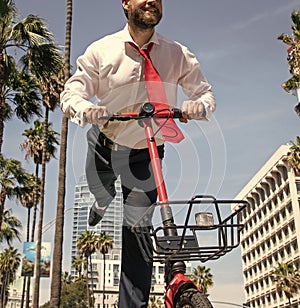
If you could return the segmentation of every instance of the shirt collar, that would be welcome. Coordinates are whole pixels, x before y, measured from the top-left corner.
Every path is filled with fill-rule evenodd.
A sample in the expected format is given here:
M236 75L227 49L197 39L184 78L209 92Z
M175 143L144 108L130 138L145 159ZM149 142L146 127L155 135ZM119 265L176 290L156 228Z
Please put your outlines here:
M135 44L136 46L136 44L133 40L129 32L128 28L128 24L127 23L122 32L122 38L123 42L131 42ZM148 44L152 42L153 43L159 45L159 41L158 36L155 30L154 32L148 43L143 46L143 48L145 48L149 45Z

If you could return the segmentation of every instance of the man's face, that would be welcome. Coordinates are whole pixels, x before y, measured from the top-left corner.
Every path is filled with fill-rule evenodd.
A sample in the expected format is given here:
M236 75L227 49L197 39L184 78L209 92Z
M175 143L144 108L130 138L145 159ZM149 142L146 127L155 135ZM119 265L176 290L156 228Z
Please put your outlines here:
M129 23L133 23L136 26L143 29L147 29L155 27L161 19L162 15L162 0L130 0L128 1L123 1L123 7L127 10L128 14L128 19Z

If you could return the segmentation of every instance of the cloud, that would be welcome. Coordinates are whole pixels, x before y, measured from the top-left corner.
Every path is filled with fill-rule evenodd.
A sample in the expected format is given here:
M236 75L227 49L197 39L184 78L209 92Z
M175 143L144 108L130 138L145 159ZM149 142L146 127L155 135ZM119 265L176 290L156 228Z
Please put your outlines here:
M259 22L264 21L269 18L271 17L275 17L283 13L288 12L295 10L296 3L295 2L297 1L292 1L288 4L284 4L283 6L275 8L270 8L267 10L253 16L250 16L250 18L246 20L241 21L231 25L227 30L231 32L232 31L239 31L249 27Z

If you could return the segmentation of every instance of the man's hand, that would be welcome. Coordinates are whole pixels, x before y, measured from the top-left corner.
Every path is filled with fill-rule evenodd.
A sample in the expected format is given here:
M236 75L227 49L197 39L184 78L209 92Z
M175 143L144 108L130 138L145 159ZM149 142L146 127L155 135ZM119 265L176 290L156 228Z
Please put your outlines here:
M205 107L203 103L201 102L188 101L184 101L181 108L183 117L180 121L185 123L189 120L193 119L198 120L204 119L206 115Z
M103 126L109 122L106 120L101 120L101 117L106 116L108 116L108 112L106 107L104 106L95 106L87 108L84 111L85 120L89 123L92 124L97 124Z

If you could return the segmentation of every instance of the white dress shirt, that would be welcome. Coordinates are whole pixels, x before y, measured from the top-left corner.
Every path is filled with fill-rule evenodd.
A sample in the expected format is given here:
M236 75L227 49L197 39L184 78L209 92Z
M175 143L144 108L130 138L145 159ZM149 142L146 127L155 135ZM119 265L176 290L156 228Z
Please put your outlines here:
M144 60L143 56L128 43L133 41L126 26L123 30L105 37L91 44L83 55L77 59L77 69L74 75L66 82L64 90L61 95L61 108L71 120L81 126L88 124L84 120L83 111L88 107L94 106L95 102L100 105L107 106L109 112L122 112L139 111L141 104L148 101L143 72ZM154 43L150 53L151 59L163 82L169 105L177 107L177 88L179 84L189 100L201 102L205 105L207 120L215 109L215 100L209 84L201 72L199 63L193 54L185 47L178 43L168 39L155 32L149 42ZM146 148L144 131L134 119L127 122L110 122L106 128L101 128L102 132L115 142L133 148ZM158 144L164 143L158 132L156 137ZM147 44L142 47L147 48Z

